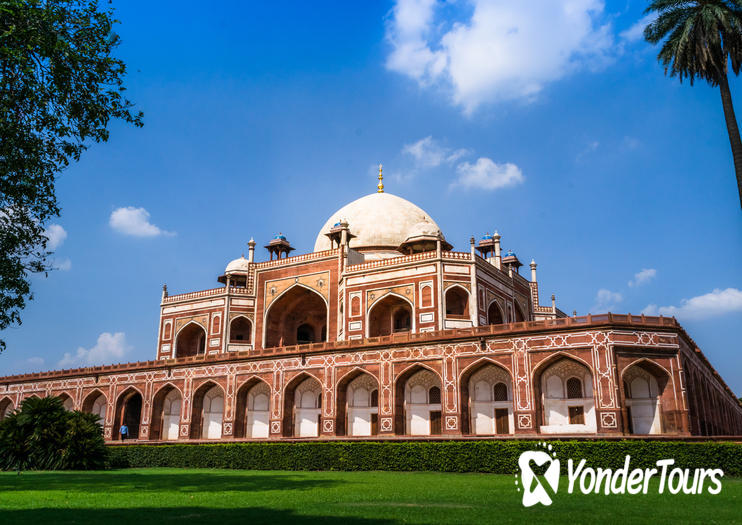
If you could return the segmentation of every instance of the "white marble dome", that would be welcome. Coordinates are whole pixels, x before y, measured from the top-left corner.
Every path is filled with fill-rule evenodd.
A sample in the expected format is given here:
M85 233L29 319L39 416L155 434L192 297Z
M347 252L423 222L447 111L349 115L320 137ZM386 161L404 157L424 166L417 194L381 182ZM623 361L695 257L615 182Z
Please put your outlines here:
M225 274L229 274L235 272L247 272L249 269L249 261L243 255L239 258L232 261L228 264L225 270Z
M348 221L350 232L356 236L350 240L350 247L363 252L373 258L374 253L381 256L399 256L397 249L409 236L411 231L421 228L424 222L426 231L437 231L441 230L425 211L405 199L389 193L374 193L351 202L331 215L317 235L314 251L329 250L330 242L326 234L339 220Z

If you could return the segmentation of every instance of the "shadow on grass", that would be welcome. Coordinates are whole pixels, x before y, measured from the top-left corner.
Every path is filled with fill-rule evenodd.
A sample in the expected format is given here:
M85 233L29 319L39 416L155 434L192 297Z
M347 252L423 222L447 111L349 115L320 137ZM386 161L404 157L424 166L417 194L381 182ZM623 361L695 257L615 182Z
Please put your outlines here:
M121 471L105 472L30 473L0 477L0 493L27 491L50 491L57 490L73 492L98 493L125 492L145 492L149 491L182 493L199 492L253 492L277 490L285 490L299 491L331 487L338 484L336 480L311 478L296 476L290 473L282 474L252 472L227 474L206 471L200 472L189 472L145 473Z
M140 525L152 523L161 524L166 523L229 524L233 523L246 524L278 524L289 523L293 525L307 525L313 523L321 523L325 525L390 525L396 522L386 520L344 517L314 516L299 515L290 510L278 510L261 507L226 509L219 509L200 507L181 507L175 508L64 509L54 508L2 511L2 524L44 524L48 523L61 524L126 524L133 523Z

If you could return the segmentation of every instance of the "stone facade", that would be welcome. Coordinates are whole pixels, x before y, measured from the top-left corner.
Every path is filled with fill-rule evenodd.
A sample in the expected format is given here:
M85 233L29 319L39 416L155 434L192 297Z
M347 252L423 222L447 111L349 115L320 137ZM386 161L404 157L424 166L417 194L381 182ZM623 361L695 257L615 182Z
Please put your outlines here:
M651 434L665 436L742 435L742 405L674 318L608 314L569 318L554 305L540 305L535 261L531 263L531 280L520 275L516 254L500 255L499 235L487 236L468 252L456 252L430 224L414 224L415 237L397 239L391 233L381 237L385 246L352 246L354 218L336 223L326 234L330 249L289 257L291 246L283 235L268 244L272 260L254 262L254 241L250 241L250 257L232 261L214 289L169 296L163 289L156 358L152 361L0 378L0 418L30 396L62 395L68 408L98 413L103 417L105 439L115 441L124 422L139 441L176 441L323 438L396 438L404 436L498 436L575 435L596 437ZM400 241L400 253L390 255L393 243ZM403 199L394 198L393 206L404 205Z

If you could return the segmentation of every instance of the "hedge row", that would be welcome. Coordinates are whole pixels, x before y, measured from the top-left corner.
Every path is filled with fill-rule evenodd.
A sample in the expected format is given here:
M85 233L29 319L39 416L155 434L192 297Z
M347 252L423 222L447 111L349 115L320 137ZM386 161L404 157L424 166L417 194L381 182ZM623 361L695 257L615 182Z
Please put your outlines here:
M372 470L513 473L518 469L518 458L523 451L537 449L537 443L533 441L499 441L359 442L237 443L211 444L135 445L109 447L109 466L113 468L150 467L217 468L268 470L328 470L359 471ZM550 441L565 471L568 457L578 461L585 458L588 466L608 468L623 467L626 455L631 455L631 468L653 468L658 460L672 458L680 468L722 468L727 476L742 476L742 444L705 442L699 443L625 440L627 441L558 441Z

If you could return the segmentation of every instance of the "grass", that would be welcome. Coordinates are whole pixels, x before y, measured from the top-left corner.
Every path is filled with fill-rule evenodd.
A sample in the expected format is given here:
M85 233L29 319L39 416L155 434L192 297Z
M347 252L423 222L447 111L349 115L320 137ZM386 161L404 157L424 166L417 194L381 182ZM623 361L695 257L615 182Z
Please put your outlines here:
M550 507L523 508L512 475L387 472L306 472L162 469L131 469L117 471L0 473L0 524L35 523L75 524L96 523L134 525L178 523L208 524L261 523L302 525L319 521L329 525L360 525L404 523L419 524L510 523L528 521L539 523L623 522L628 523L733 523L742 521L742 479L725 478L720 495L658 495L656 488L647 495L628 496L572 495L566 493L566 478L562 478L559 492Z

